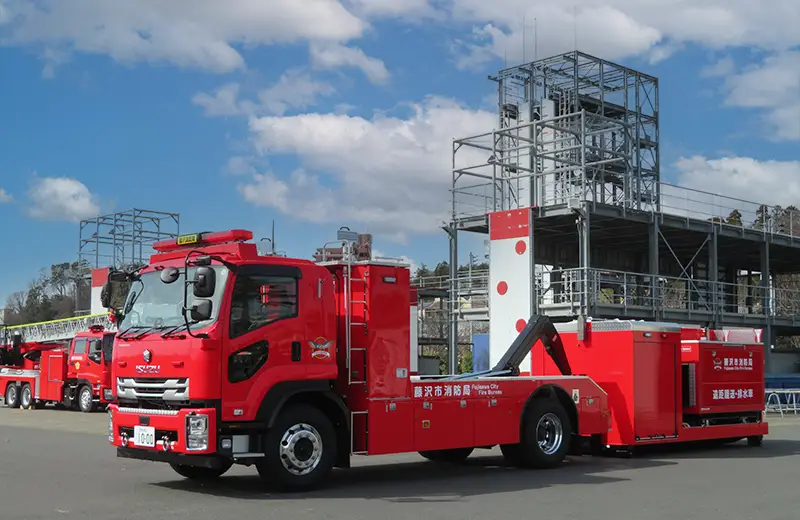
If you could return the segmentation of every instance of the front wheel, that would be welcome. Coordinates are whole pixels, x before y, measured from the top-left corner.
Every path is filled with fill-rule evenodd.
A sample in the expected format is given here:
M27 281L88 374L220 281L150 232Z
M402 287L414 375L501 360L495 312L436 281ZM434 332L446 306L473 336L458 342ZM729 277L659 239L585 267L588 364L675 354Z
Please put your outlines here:
M192 466L170 463L170 465L175 472L187 479L201 481L213 480L223 475L232 467L233 463L231 462L227 462L218 468L213 468Z
M319 409L308 405L289 405L280 414L272 427L266 432L265 457L255 464L261 478L279 488L289 491L298 491L312 488L320 484L328 475L334 466L337 449L337 441L336 432L332 423Z
M90 387L86 385L81 387L78 396L78 405L81 412L88 413L92 412L95 408L93 400L93 395L92 391Z

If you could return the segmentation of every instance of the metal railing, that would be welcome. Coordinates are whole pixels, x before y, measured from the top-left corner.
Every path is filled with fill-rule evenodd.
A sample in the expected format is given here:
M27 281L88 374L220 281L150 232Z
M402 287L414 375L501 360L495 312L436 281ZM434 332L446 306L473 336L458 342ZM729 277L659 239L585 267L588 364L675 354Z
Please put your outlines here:
M608 189L606 184L587 179L580 183L564 183L558 173L538 173L532 175L538 185L546 187L540 191L539 207L545 207L566 204L576 200L640 208L646 211L702 220L711 220L721 226L739 229L753 229L769 235L800 237L800 211L795 208L786 208L717 194L662 182L655 182L648 194L637 193L623 198L608 198L603 195ZM498 195L499 190L493 182L477 182L455 187L452 191L456 218L463 219L482 216L493 211L518 208L527 205L510 203ZM516 184L529 177L520 176L519 178L505 178L497 182ZM559 189L548 189L557 184Z
M584 302L588 305L613 305L623 309L647 309L653 311L673 310L717 315L732 314L765 317L795 318L800 315L800 290L753 285L719 282L590 268L575 268L571 269L556 269L537 277L537 292L539 303L546 309L548 305L554 306Z
M800 410L800 389L768 389L766 392L765 412L770 413L780 413L782 418L786 413L792 412L795 416Z

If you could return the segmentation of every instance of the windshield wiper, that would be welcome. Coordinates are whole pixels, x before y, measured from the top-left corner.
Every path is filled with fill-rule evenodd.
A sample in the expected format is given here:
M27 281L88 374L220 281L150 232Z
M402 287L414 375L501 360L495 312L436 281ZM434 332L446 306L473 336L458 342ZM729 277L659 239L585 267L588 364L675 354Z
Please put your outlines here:
M133 325L120 332L117 334L117 338L122 339L132 339L130 338L125 338L124 336L129 332L135 329L139 329L144 328L147 326L139 325Z
M186 324L181 324L176 326L175 326L161 334L161 338L166 338L171 337L174 333L178 332L178 330L186 328ZM178 337L180 338L184 338L186 336L182 335Z

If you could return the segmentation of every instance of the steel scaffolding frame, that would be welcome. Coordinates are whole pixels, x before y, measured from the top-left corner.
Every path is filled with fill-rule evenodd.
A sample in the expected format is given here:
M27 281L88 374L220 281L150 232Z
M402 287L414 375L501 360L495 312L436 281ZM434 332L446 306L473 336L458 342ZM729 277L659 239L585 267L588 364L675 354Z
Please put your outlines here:
M498 127L482 134L453 140L451 222L444 227L450 242L449 317L449 367L455 367L459 322L463 317L459 301L465 283L457 277L459 231L488 233L488 212L530 207L535 209L536 283L531 289L537 311L566 318L607 317L672 320L723 326L763 327L765 344L771 344L776 330L800 332L800 320L794 316L800 305L800 290L779 287L775 281L778 274L799 271L795 259L800 250L800 213L792 209L776 208L669 185L660 181L658 80L651 76L577 51L502 70L493 80L498 83ZM472 314L471 319L488 320L488 308Z
M154 242L175 238L179 235L179 214L134 208L130 210L94 217L80 222L78 253L78 261L86 262L94 268L108 267L123 268L135 267L146 263L150 253L149 249Z

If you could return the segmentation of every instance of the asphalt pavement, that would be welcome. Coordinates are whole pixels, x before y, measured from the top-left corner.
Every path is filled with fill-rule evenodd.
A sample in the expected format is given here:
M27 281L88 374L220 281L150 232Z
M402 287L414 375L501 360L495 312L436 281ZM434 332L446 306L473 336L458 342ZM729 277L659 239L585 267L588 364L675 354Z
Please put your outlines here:
M456 467L439 466L416 455L390 456L356 459L354 469L338 471L328 488L305 494L273 494L265 491L253 468L235 468L212 485L198 485L181 479L167 465L119 459L107 442L105 415L51 410L0 410L0 519L5 520L73 519L78 520L229 520L235 517L274 520L293 518L334 520L451 519L455 520L543 518L594 520L629 518L640 520L694 519L711 520L794 520L798 518L796 482L800 460L800 418L771 419L772 432L761 448L750 448L743 443L712 449L659 452L635 459L573 457L558 470L528 471L504 467L498 450L477 452L464 465Z

